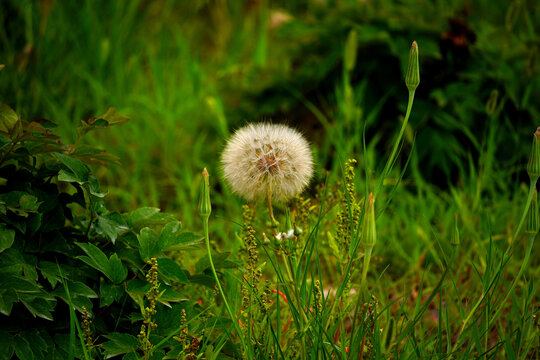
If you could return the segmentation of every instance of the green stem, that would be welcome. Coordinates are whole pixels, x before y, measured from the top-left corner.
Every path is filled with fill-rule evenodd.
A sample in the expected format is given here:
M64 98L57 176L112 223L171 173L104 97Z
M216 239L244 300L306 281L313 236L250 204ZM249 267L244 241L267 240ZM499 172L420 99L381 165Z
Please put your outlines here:
M366 247L364 256L364 260L362 272L361 285L362 292L367 295L367 286L366 282L372 251L373 247Z
M203 223L205 239L209 262L212 272L216 281L217 286L227 310L232 321L236 331L239 337L245 354L247 354L247 348L243 336L242 332L239 326L236 318L229 305L221 285L212 259L209 239L209 235L208 216L203 216Z
M378 186L377 184L377 189L376 193L378 193L382 184L388 173L394 161L400 144L408 122L411 112L414 99L415 90L409 90L408 103L405 117L399 133L390 156L387 161L385 166L380 180Z

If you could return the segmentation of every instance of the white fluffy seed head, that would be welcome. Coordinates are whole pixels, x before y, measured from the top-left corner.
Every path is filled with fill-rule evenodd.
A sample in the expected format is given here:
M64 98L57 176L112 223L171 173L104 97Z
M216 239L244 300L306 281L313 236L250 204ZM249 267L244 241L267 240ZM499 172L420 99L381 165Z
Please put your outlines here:
M257 200L266 196L267 189L270 190L272 199L278 202L286 200L302 191L309 181L313 173L313 162L311 152L308 143L299 132L285 125L262 123L257 124L250 124L238 130L228 142L221 159L225 178L234 192L249 201Z

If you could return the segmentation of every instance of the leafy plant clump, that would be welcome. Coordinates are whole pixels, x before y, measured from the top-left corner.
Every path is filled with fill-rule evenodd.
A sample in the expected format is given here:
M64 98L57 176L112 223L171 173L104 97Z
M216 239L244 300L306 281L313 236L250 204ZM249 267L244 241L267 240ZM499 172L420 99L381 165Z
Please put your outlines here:
M199 274L192 276L175 261L165 256L168 252L188 249L200 242L200 237L192 233L181 231L181 224L174 216L160 212L158 208L142 208L123 214L108 210L104 202L105 193L88 165L115 162L115 157L99 149L80 144L80 140L87 132L120 124L129 120L111 108L101 116L85 121L78 127L80 137L74 145L66 145L54 133L55 123L44 118L25 123L7 104L0 109L0 337L1 359L42 359L105 358L125 354L125 358L162 358L166 353L175 357L192 347L187 326L195 326L195 322L186 322L202 315L196 303L188 301L181 295L183 287L192 281L214 286L203 261L198 268Z

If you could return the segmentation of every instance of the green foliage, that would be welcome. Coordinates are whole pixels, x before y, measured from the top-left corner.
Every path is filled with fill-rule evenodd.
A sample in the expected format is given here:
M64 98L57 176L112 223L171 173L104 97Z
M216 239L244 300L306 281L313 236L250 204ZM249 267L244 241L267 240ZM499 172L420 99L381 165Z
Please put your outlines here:
M159 310L172 314L187 309L192 314L197 314L193 302L187 302L181 294L183 287L190 283L191 274L175 261L165 256L165 251L190 249L200 241L200 237L188 232L182 232L180 223L174 216L162 213L157 208L142 208L123 214L108 210L104 201L105 196L89 165L94 159L116 161L113 157L98 149L87 147L82 152L76 145L66 145L53 133L54 123L44 119L25 123L8 105L2 105L0 116L0 173L2 180L0 187L0 322L2 358L9 359L14 354L20 359L108 357L130 353L137 358L139 344L132 323L138 320L145 306L147 286L144 277L146 261L154 257L160 280L159 292L153 297ZM91 130L105 128L125 122L127 118L110 109L96 120L83 121L79 129L80 137ZM174 333L170 323L150 336L152 346ZM161 351L174 351L180 344L166 341ZM76 326L82 341L83 347L74 340ZM77 314L85 319L82 331L76 318ZM155 325L159 328L165 318L157 317Z

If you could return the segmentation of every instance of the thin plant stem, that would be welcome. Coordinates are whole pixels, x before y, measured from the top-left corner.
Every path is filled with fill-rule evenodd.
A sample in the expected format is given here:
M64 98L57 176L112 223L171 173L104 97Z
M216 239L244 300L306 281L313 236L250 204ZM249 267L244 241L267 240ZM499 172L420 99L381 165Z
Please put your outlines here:
M409 90L407 110L406 109L406 114L399 133L397 138L394 144L391 154L386 163L381 177L378 184L376 193L378 193L382 184L388 173L394 161L400 144L408 122L411 112L414 100L415 90Z
M208 216L203 216L203 224L205 240L209 261L210 266L213 274L216 281L216 284L220 293L227 310L232 321L236 331L239 337L245 354L247 354L247 348L243 336L242 332L239 326L234 314L231 309L229 305L221 285L212 259L209 239L209 235Z
M372 251L373 247L366 247L364 257L363 267L362 269L361 288L363 293L367 294L367 286L366 282Z

